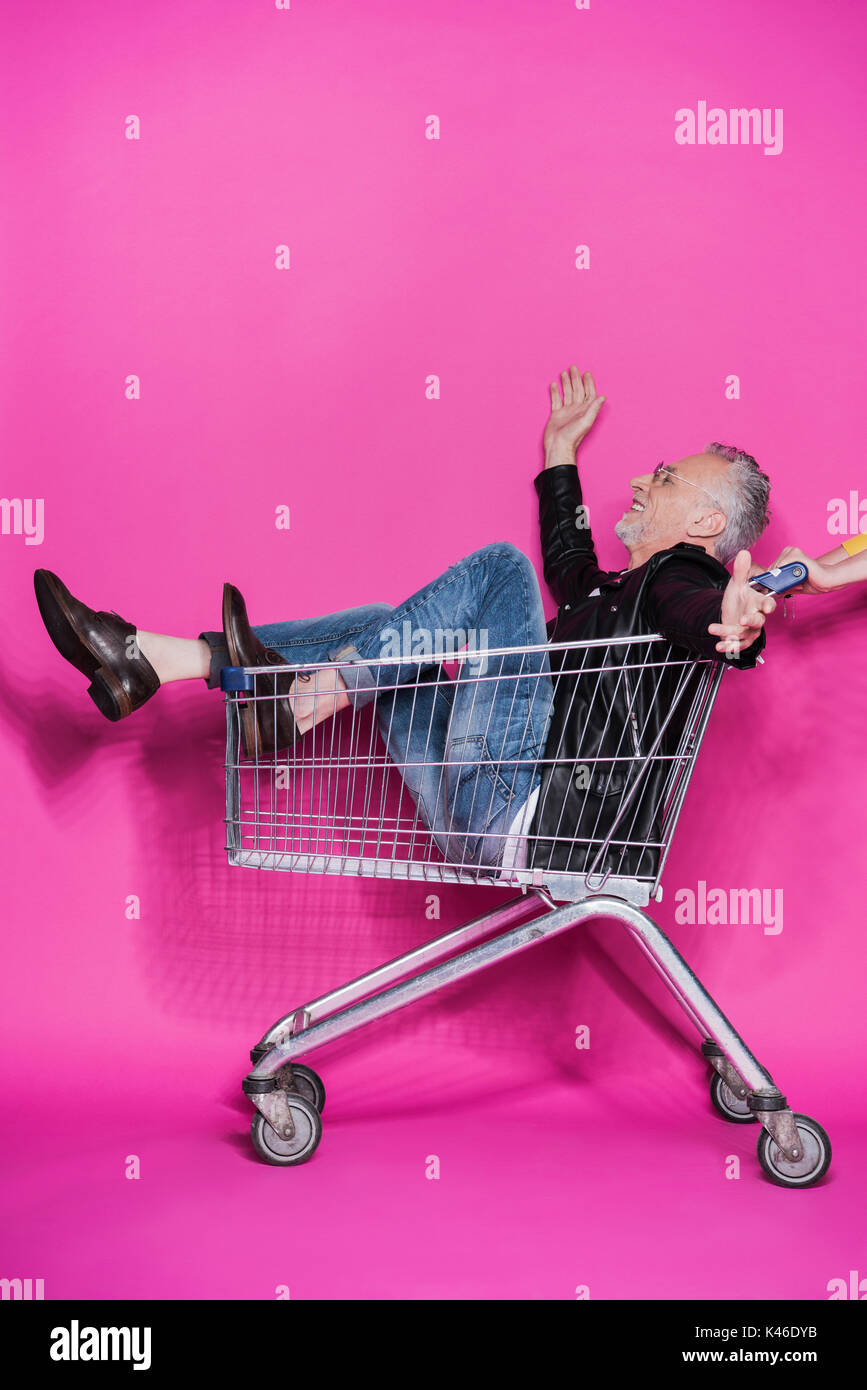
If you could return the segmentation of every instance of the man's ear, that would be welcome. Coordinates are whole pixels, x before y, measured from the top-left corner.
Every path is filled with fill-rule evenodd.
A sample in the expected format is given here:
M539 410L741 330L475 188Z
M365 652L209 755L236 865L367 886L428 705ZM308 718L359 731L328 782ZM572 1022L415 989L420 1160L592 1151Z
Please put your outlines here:
M720 510L715 509L694 520L687 525L687 534L691 537L706 541L712 541L724 532L727 522L727 518Z

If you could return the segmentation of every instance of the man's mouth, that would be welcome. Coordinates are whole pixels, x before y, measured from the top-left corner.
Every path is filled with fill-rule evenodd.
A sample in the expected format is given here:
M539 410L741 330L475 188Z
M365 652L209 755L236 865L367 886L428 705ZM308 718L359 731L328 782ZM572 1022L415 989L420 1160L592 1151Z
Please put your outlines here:
M645 504L641 502L638 498L635 498L631 506L627 510L631 512L642 512L646 509Z

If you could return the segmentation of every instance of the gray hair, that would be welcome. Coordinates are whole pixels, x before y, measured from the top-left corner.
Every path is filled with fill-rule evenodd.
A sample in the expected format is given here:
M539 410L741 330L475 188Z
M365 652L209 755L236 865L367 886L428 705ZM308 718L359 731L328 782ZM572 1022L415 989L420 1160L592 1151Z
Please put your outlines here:
M759 468L755 458L734 446L711 442L703 452L724 458L730 465L716 487L717 497L727 518L725 529L715 540L714 547L716 555L723 564L728 564L741 549L751 549L769 522L770 516L768 506L771 479Z

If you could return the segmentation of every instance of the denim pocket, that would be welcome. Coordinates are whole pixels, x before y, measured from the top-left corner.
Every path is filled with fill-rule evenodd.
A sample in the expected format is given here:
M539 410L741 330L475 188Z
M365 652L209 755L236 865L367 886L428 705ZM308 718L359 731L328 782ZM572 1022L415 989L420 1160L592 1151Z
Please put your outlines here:
M493 821L513 799L512 788L500 773L484 735L469 735L450 740L447 752L447 781L446 810L452 831L461 832L451 837L453 850L459 848L459 857L475 860L485 832ZM509 762L509 775L514 777L515 766Z

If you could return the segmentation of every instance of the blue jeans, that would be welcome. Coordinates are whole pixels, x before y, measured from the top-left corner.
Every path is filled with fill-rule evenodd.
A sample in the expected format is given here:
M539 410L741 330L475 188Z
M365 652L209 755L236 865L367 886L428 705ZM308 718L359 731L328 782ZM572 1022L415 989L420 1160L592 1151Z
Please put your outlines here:
M357 709L375 700L378 726L389 754L441 852L448 861L495 867L502 856L507 828L541 779L534 764L543 755L551 714L553 693L547 652L486 658L489 648L546 645L547 633L537 577L531 561L511 543L486 545L455 564L399 605L369 604L318 617L253 626L256 637L290 662L322 666L334 660L355 662L340 669L351 702ZM222 632L202 632L213 651L208 686L218 688L220 667L230 664ZM454 645L464 636L474 657L459 664L455 680L447 679L440 663L455 658Z

